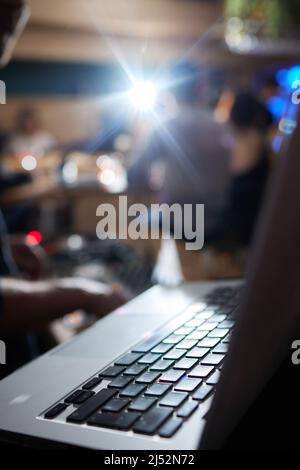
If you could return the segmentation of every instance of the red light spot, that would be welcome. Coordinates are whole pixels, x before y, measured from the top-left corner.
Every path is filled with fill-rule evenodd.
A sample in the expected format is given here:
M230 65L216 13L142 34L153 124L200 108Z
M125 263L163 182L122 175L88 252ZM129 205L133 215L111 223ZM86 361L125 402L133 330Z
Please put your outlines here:
M31 246L35 246L39 245L42 241L42 234L38 231L32 231L28 233L25 238L26 243Z

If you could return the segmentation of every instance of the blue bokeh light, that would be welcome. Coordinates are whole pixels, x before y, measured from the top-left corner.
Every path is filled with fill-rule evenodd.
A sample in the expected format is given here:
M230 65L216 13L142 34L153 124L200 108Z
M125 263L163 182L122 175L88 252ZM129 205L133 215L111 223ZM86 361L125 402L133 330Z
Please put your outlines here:
M293 90L294 88L294 83L298 80L300 80L300 65L295 65L297 66L294 66L289 69L280 69L276 74L276 78L277 82L281 87L286 89L289 90Z
M267 107L270 112L274 118L275 120L279 120L281 118L285 111L286 107L286 100L283 98L279 96L274 96L267 101Z

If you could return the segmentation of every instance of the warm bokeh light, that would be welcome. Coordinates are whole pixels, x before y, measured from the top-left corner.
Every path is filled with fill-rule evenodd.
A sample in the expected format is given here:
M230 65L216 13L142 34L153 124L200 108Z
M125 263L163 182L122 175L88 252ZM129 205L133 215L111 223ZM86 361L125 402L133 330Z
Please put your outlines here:
M83 239L80 235L74 234L70 236L69 236L67 241L67 245L70 250L75 251L83 248L84 242L83 244Z
M68 184L75 184L78 178L78 167L76 163L72 161L67 161L64 165L62 171L63 180Z
M33 171L36 169L37 165L37 161L35 157L31 155L27 155L22 158L21 163L22 168L26 171Z
M99 169L102 169L105 164L109 164L111 161L111 159L109 155L104 155L106 154L99 156L96 161L96 164Z
M116 178L115 172L111 169L107 168L108 169L104 169L99 175L99 180L103 185L107 185L108 186L114 183Z

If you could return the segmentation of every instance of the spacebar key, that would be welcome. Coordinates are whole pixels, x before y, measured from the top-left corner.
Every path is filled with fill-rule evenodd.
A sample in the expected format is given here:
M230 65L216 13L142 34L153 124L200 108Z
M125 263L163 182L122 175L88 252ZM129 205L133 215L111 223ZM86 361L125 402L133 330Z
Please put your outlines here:
M92 397L81 406L77 408L74 412L67 417L67 422L78 423L82 423L86 421L88 417L96 411L105 403L117 393L117 390L107 389L103 389Z

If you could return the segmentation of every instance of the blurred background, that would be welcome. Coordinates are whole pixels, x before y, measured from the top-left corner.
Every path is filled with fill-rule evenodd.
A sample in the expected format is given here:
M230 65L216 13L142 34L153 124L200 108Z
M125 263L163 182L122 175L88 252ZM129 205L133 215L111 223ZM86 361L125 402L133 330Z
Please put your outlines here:
M6 12L0 19L3 57L0 78L6 87L6 97L2 92L0 108L0 204L9 232L23 236L29 245L42 247L47 256L47 276L77 275L123 284L133 296L155 283L174 284L187 280L234 278L244 275L255 226L270 177L295 126L297 106L290 98L300 84L300 1L296 0L114 0L107 1L93 0L0 0ZM204 249L198 253L185 251L184 242L168 240L97 240L96 235L96 207L108 201L117 207L120 194L128 195L129 201L149 204L161 201L203 203L207 205L207 220ZM58 340L65 339L88 321L78 312L52 325Z

